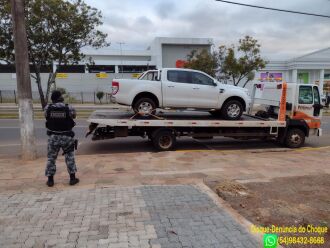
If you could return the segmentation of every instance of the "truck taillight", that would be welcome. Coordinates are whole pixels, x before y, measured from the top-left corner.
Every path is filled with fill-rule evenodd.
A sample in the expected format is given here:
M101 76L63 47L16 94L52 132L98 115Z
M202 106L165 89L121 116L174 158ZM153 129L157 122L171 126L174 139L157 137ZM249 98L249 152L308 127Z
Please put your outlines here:
M112 82L112 95L118 94L117 93L119 90L119 82L113 81Z

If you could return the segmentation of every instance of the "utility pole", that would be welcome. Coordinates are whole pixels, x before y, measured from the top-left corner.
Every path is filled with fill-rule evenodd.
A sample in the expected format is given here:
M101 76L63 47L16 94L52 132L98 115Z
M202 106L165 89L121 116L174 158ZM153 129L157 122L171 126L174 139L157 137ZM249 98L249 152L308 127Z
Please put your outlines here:
M126 44L123 42L116 42L120 45L120 49L121 61L121 73L123 79L123 65L122 50L122 45Z
M24 0L10 0L13 27L15 58L15 63L17 79L18 103L19 110L20 130L22 149L22 160L33 160L37 158L36 146L35 143L33 110L32 97L30 73L29 65L28 52L27 38L25 22L24 7Z

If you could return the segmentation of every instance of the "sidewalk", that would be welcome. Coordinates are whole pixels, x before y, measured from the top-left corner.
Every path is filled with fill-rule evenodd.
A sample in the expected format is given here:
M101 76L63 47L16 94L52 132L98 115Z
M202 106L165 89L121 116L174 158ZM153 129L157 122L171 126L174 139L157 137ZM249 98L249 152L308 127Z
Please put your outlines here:
M241 182L262 182L273 178L330 173L329 162L323 159L330 156L330 149L306 149L276 152L264 151L259 152L253 151L188 151L180 152L107 154L99 155L82 155L77 157L79 184L72 187L68 185L68 177L62 156L58 158L54 189L46 187L44 173L45 157L35 161L25 162L15 159L0 157L0 247L128 247L158 248L205 247L261 247L260 241L249 233L249 223L207 188L204 183L212 180L231 179Z
M79 247L148 248L215 247L220 247L252 248L259 247L258 242L230 215L223 209L218 207L209 196L195 186L174 185L170 186L117 187L111 188L70 190L44 193L36 193L5 195L0 195L0 247Z

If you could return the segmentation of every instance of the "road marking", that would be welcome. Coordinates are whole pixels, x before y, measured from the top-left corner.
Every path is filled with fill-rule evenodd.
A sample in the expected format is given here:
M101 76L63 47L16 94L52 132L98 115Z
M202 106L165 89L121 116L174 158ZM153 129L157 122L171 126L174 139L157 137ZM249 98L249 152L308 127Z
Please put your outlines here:
M330 149L330 146L325 146L321 147L306 147L295 149L295 151L302 151L315 150L328 149L326 148Z
M0 147L4 147L13 146L19 146L22 144L7 144L5 145L0 145Z
M192 150L178 150L175 152L221 152L225 153L242 152L282 152L295 151L302 152L302 151L327 149L327 148L330 149L330 146L325 146L321 147L304 147L295 149L285 148L269 148L263 149L265 148L259 149L251 149L241 150L237 149L225 150L204 150L200 149Z
M21 143L18 143L14 144L0 144L0 147L17 146L21 146ZM37 146L45 146L49 144L46 142L42 142L44 143L36 143ZM88 143L89 142L79 142L78 140L78 147L82 145L84 145Z
M0 147L6 147L17 146L21 146L21 143L16 143L18 144L12 144L0 145ZM38 143L35 145L40 146L44 146L48 144L46 143Z
M12 127L0 127L0 129L20 129L20 127L14 127L10 126ZM88 126L76 126L73 128L88 128ZM35 127L35 129L47 129L44 127Z

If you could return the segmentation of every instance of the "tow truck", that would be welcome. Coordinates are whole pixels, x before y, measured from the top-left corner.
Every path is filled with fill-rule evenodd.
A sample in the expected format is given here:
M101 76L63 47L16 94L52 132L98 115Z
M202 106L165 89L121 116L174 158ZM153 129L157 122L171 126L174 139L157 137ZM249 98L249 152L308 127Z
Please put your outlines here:
M113 139L119 137L124 137L135 136L149 139L157 150L162 151L174 150L178 138L186 136L196 139L207 139L215 137L229 137L242 140L253 139L273 140L282 145L291 148L298 148L304 145L305 138L313 135L318 136L322 135L321 123L322 107L319 89L317 85L309 84L301 84L281 82L282 83L260 83L254 84L251 95L252 101L247 113L243 115L241 119L236 121L218 119L206 113L200 113L195 111L189 112L167 112L162 111L156 116L143 116L130 111L98 110L94 111L88 119L89 124L89 130L85 137L92 134L92 140L98 140ZM256 106L259 110L255 111Z

